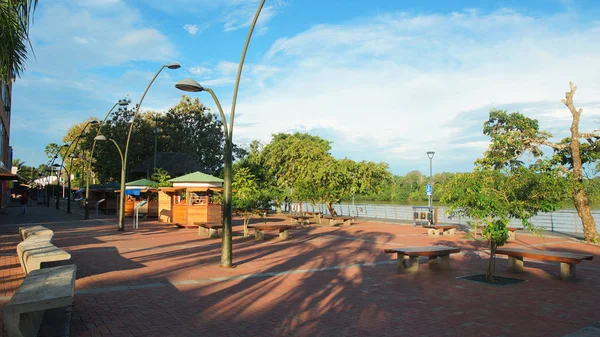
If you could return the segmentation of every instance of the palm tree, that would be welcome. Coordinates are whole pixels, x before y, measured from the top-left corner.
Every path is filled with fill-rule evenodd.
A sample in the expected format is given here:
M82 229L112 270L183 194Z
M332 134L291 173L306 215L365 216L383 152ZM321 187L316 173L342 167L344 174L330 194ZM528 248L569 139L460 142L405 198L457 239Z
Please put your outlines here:
M21 72L25 70L25 62L27 58L27 43L31 48L31 43L29 39L29 25L38 2L38 0L0 0L0 80L8 84L14 77L19 76Z
M13 159L12 160L12 167L17 167L18 169L19 170L23 168L25 164L25 162L19 159L15 159L17 158Z

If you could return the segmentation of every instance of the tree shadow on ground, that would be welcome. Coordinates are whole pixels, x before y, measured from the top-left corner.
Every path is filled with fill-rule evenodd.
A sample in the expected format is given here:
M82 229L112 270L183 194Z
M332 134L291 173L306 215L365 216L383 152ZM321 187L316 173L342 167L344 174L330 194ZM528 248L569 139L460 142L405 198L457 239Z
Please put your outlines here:
M87 278L86 277L99 275L110 272L143 268L146 267L142 264L131 260L122 256L116 247L100 247L96 248L87 248L70 251L71 255L71 260L68 262L79 266L76 275L77 279ZM87 258L96 255L93 263L86 262L84 268L83 257Z

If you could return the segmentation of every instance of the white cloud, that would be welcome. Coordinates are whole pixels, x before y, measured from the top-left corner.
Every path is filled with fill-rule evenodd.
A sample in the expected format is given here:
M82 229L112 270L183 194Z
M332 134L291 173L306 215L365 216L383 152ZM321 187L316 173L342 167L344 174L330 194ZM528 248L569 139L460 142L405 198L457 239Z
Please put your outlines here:
M189 68L190 73L191 73L196 76L202 77L206 77L207 75L211 73L211 71L209 68L202 66L196 66Z
M276 75L265 80L263 87L256 89L251 77L245 77L242 85L251 87L239 104L238 111L244 113L236 121L245 125L261 125L239 128L235 133L240 141L254 139L269 140L272 133L294 130L314 130L329 129L336 137L333 150L343 152L352 147L357 160L377 154L398 170L418 167L427 160L425 152L431 149L436 150L436 159L449 164L459 157L462 170L469 170L474 160L482 154L482 147L487 141L480 131L491 107L531 108L530 117L537 118L553 110L553 116L562 116L560 126L568 131L569 111L560 103L571 79L579 85L576 102L598 102L600 69L595 64L600 57L600 27L596 25L570 26L565 22L576 22L576 18L569 14L538 18L507 10L484 14L470 10L446 15L410 15L403 13L383 15L356 24L340 25L317 25L295 36L277 40L266 55L263 65L278 70ZM457 125L456 117L469 110L472 122ZM457 146L456 140L467 135L479 137ZM540 119L542 128L555 126Z
M236 8L231 11L225 16L224 31L232 31L250 26L257 10L257 5L250 2L247 5ZM257 26L264 26L272 17L276 15L276 8L273 6L263 6L257 22Z
M191 35L196 35L204 31L210 27L210 25L209 23L205 23L201 25L193 24L187 24L182 27Z
M198 31L198 25L186 24L183 28L191 35L196 35L196 34Z

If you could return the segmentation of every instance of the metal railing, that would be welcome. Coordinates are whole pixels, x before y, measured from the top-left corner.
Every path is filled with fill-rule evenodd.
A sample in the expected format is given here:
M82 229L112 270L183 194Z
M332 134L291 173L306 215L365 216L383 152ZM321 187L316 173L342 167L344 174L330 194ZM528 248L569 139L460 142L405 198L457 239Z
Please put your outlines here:
M391 220L409 223L413 223L413 206L405 205L359 204L360 203L350 204L340 203L333 206L338 215L347 215L359 218ZM534 225L549 231L577 233L583 233L583 229L581 220L577 214L576 210L561 210L554 212L540 213L532 218L531 220ZM438 208L438 223L466 224L473 219L466 217L451 217L446 214L448 207L443 206L433 208ZM327 207L323 204L316 206L310 203L304 202L301 210L313 212L319 211L326 215L330 215ZM592 211L592 215L596 221L600 220L600 211ZM522 227L521 221L513 219L510 224L517 227ZM293 209L299 210L299 203L292 203Z

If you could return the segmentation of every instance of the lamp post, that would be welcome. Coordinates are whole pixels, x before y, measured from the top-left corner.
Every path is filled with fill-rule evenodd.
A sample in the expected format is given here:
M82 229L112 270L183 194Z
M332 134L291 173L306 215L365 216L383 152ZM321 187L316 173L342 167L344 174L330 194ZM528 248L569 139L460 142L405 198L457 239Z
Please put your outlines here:
M71 213L71 180L72 162L73 158L78 158L78 155L74 153L70 153L72 154L69 154L70 161L69 162L69 169L70 167L68 174L68 192L67 201L68 199L67 206L67 213Z
M125 195L124 195L126 179L126 164L128 153L129 144L135 121L135 117L136 117L138 113L144 98L150 87L153 83L162 70L166 67L170 69L176 69L180 68L180 64L174 62L167 65L163 65L157 72L146 88L137 106L132 118L130 128L127 137L123 158L123 162L121 174L121 192L119 196L120 201L119 208L119 219L118 228L120 231L124 231L124 209Z
M67 149L64 156L62 156L62 160L60 165L59 172L62 172L62 168L64 168L64 159L69 153L72 147L76 148L79 141L84 132L89 125L96 125L99 123L98 120L89 120L83 128L80 133L71 143ZM71 213L71 209L70 205L71 199L70 171L69 170L68 182L68 186L69 190L67 194L67 213ZM59 202L57 197L56 202L56 209L59 209ZM63 187L64 189L64 182ZM66 172L66 167L65 170Z
M92 160L95 146L97 140L94 139L90 153L89 158L88 165L88 169L86 173L86 182L84 210L84 219L89 219L90 217L88 205L89 193L89 184L91 169ZM105 117L97 131L96 136L100 135L101 128L104 124L109 116L117 105L119 105L120 109L127 106L131 102L127 97L116 102L108 112Z
M57 187L59 187L60 182L60 178L62 174L63 163L60 164L56 163L52 165L55 169L56 167L57 183ZM53 189L53 194L55 198L55 206L58 211L59 208L59 197ZM59 195L60 193L60 187L59 189Z
M432 171L432 160L434 156L435 152L433 151L429 151L428 150L427 155L430 161L430 184L433 188ZM432 189L428 199L428 202L429 212L432 213L432 199L433 189ZM431 221L433 221L433 214L431 214Z
M225 135L224 158L224 178L223 201L223 232L221 262L221 267L233 267L232 258L232 190L231 186L232 182L232 134L234 122L235 110L238 90L245 57L252 34L257 21L264 4L266 0L261 0L249 29L249 30L239 63L233 95L229 123L229 128L219 100L211 89L202 87L199 83L194 80L189 78L180 81L174 86L181 90L191 92L197 92L206 91L210 93L217 106L221 117Z
M118 151L120 155L121 161L121 178L123 179L124 176L125 165L125 161L122 150L121 149L114 139L110 139L108 138L103 135L100 134L100 135L95 136L94 141L105 141L109 140L114 144ZM121 227L122 216L120 212L119 217L119 230L124 230ZM122 187L121 190L120 195L124 195L125 191L126 190ZM123 185L123 180L121 181L121 186L124 186ZM121 205L119 205L120 210L121 209ZM124 204L124 201L120 201L123 202Z

